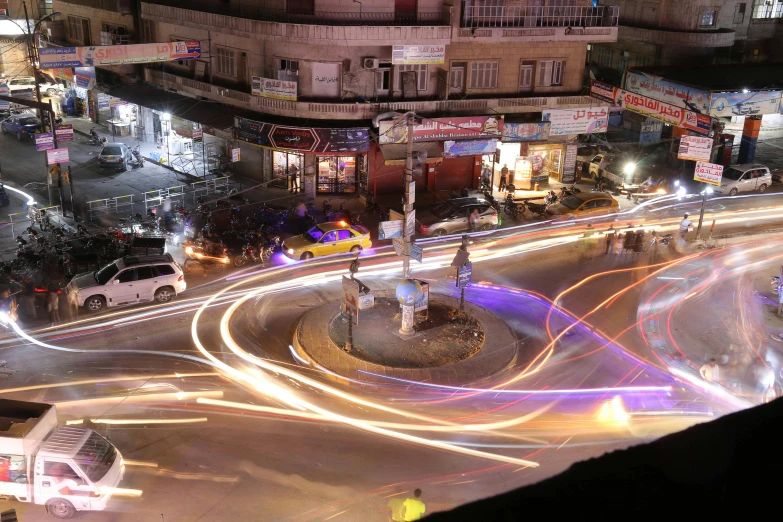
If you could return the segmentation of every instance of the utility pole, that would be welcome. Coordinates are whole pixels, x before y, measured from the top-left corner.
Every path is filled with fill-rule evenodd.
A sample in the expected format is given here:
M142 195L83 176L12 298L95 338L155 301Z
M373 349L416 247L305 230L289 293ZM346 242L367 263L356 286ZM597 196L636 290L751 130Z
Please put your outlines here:
M414 137L415 113L409 112L405 114L407 129L407 139L406 166L404 180L404 194L403 199L404 203L403 238L403 279L410 279L410 265L411 237L415 231L408 230L409 224L409 216L413 209L413 204L410 200L410 190L413 179L413 153Z
M697 241L700 237L700 232L702 227L705 210L706 199L708 194L712 193L712 188L706 185L705 184L705 188L702 192L702 200L699 218L696 234Z

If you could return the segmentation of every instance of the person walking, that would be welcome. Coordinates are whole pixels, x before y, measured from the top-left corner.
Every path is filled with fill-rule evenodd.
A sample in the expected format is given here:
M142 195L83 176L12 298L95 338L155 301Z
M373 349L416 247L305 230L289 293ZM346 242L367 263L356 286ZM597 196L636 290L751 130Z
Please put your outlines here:
M290 178L289 185L289 191L296 194L299 190L298 177L298 168L295 164L291 164L288 170L289 180Z
M607 255L613 252L614 243L616 239L616 232L612 225L605 234L605 250L604 254Z
M707 382L719 382L719 368L715 359L713 358L707 363L702 366L699 371L702 378Z
M471 232L478 232L479 228L479 212L478 208L474 207L471 212L469 216L469 221Z
M625 232L624 243L623 245L625 254L634 252L633 251L635 240L635 234L633 230L629 229Z
M679 231L680 239L685 240L688 233L692 227L692 221L688 219L690 214L685 213L683 219L680 223L679 227Z
M51 326L59 325L60 321L59 310L59 295L60 291L54 284L50 284L47 289L46 304L50 325Z
M504 164L501 170L501 174L500 181L499 191L504 191L507 185L508 181L508 176L509 170L507 166L507 164Z
M300 199L297 204L295 210L298 222L299 231L303 232L305 231L306 223L305 219L307 214L307 208L305 203L303 199Z

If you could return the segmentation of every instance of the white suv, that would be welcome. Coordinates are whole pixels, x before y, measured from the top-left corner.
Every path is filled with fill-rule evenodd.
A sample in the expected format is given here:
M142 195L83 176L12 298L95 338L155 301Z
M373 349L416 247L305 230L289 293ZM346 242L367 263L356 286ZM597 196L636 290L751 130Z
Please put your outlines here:
M35 91L35 78L31 76L18 76L7 81L7 85L12 95L16 91L30 90ZM51 97L63 95L64 93L64 87L57 83L42 82L39 84L42 94Z
M106 307L110 307L155 301L166 304L177 295L185 291L186 285L182 268L169 254L148 256L127 256L117 260L97 271L75 276L68 285L66 289L69 302L78 306L84 306L89 312L97 312Z
M759 164L744 164L742 165L733 165L724 169L722 175L721 185L714 190L718 193L733 196L740 192L744 192L757 191L763 193L772 185L772 176L769 170L766 166Z

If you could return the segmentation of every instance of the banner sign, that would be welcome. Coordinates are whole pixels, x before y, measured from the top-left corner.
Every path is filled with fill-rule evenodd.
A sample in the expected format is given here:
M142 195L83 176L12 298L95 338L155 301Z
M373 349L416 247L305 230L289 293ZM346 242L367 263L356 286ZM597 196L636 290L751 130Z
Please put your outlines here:
M297 82L293 81L286 81L253 76L251 90L253 95L264 97L288 100L293 101L297 101Z
M5 96L10 96L10 87L6 84L0 84L0 95ZM0 110L9 110L11 102L4 100L0 100Z
M711 117L674 106L657 100L603 84L594 80L591 85L591 96L608 101L609 88L612 93L612 102L617 106L685 129L702 134L708 134L711 128Z
M233 163L240 162L241 156L241 149L239 148L233 148L231 152L232 154L232 161Z
M58 142L65 142L74 140L74 133L72 124L62 124L58 125L55 125L55 135Z
M494 154L497 149L497 139L489 140L477 140L455 141L444 141L444 157L473 156Z
M359 297L360 285L357 281L346 276L343 276L342 281L342 287L343 293L342 302L343 308L341 314L349 316L353 324L358 324Z
M78 67L74 69L74 76L76 83L77 87L89 90L95 87L96 81L96 75L94 67Z
M721 165L698 161L696 165L694 176L694 180L718 186L721 185L723 166Z
M58 148L56 149L51 149L46 151L47 157L47 165L51 165L59 163L65 163L69 162L69 156L67 148Z
M201 47L199 41L181 41L175 42L123 45L80 47L47 47L39 49L40 69L46 69L72 67L85 67L162 62L197 59L201 57Z
M711 158L712 148L714 143L712 138L691 136L682 136L678 152L678 158L687 160L708 162Z
M290 150L304 152L328 154L344 154L364 152L369 151L369 128L307 128L279 125L254 121L239 117L235 117L235 138L244 141L269 148Z
M783 91L758 91L746 93L713 93L710 109L710 115L716 117L749 116L753 116L778 113L783 95Z
M424 119L421 123L414 125L414 142L424 142L454 140L459 139L500 138L503 128L503 116L467 116L463 117L441 118ZM407 125L399 119L383 121L379 123L379 144L407 144Z
M74 81L74 68L54 68L48 72L56 79L61 79L73 83Z
M563 166L562 177L561 182L565 184L570 184L575 182L576 162L578 150L578 144L567 144L566 148Z
M445 46L422 46L400 45L394 45L392 51L392 64L396 65L411 64L445 64Z
M551 122L547 122L529 123L513 123L505 122L502 131L502 142L546 141L549 138Z
M398 238L402 237L403 221L401 220L394 220L390 221L383 221L379 222L379 229L378 240L384 240Z
M54 149L54 142L52 133L49 132L45 133L35 133L34 136L36 147L36 151L43 151L47 150Z
M634 93L643 95L669 104L674 106L691 110L695 109L703 114L707 114L710 107L710 92L667 81L659 77L637 72L628 71L626 78L626 90Z
M547 110L542 113L542 119L551 123L549 135L561 135L582 134L603 133L607 132L608 128L609 107L597 107L593 108L568 109L558 110Z

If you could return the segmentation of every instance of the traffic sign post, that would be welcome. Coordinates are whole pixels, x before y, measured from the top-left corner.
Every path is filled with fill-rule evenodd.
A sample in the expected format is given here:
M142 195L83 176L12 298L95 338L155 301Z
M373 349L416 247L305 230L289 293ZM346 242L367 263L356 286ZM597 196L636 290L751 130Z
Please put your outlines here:
M461 289L460 304L460 314L464 313L464 298L465 288L471 284L472 280L472 263L468 261L470 253L467 250L469 239L469 235L463 235L462 240L462 244L456 254L451 266L456 267L457 271L456 286Z

